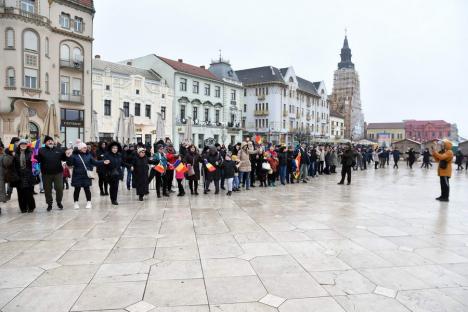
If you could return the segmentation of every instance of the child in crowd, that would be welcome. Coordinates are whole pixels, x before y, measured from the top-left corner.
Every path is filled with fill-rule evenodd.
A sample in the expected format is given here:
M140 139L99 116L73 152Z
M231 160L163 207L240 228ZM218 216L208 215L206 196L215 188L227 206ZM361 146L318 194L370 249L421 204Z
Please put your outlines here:
M179 192L177 196L181 197L185 195L185 189L184 191L183 181L185 177L185 172L181 171L174 170L176 171L175 175L177 182L178 186L178 190ZM181 160L180 156L179 159L180 160Z
M235 168L233 182L233 191L236 192L240 191L239 171L239 167L240 163L238 159L237 155L232 155L231 159L235 162Z
M225 181L227 182L227 190L228 190L226 194L227 196L231 196L233 189L233 183L235 172L236 167L236 163L231 159L231 152L228 152L225 157L225 161L222 164L222 166L224 174Z
M65 187L65 189L69 190L69 184L68 179L70 178L71 174L70 175L70 170L67 165L66 162L63 162L62 167L63 165L63 183Z

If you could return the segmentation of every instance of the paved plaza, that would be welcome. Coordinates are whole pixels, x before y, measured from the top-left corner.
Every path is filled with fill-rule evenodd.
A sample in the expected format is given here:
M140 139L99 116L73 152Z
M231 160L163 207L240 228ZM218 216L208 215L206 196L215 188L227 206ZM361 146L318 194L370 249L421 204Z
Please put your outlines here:
M5 312L105 311L156 312L346 312L468 311L468 174L455 172L451 182L451 203L441 203L434 200L439 194L439 184L435 169L429 170L401 168L398 172L389 168L355 173L352 186L337 186L337 176L320 177L310 183L265 189L257 188L228 197L223 194L177 197L158 200L153 190L146 202L139 202L135 194L121 188L118 208L111 207L108 197L100 197L95 187L93 195L93 209L72 210L72 190L65 191L65 210L46 213L43 194L35 195L39 207L34 214L19 214L15 197L3 206L3 213L0 217L0 311Z

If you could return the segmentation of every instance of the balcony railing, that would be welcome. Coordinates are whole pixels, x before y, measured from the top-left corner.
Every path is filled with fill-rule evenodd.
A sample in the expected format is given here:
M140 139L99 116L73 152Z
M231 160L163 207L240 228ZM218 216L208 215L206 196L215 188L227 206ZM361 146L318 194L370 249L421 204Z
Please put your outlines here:
M240 123L236 122L238 123L234 122L228 122L228 128L240 128Z
M20 9L22 8L18 6L7 6L7 5L4 0L0 0L0 13L17 15L29 19L34 22L37 22L46 24L50 24L50 20L46 17L35 13L36 12L31 12L24 10Z
M63 68L68 68L75 69L81 71L83 71L83 61L77 60L62 60L61 58L60 63L60 67Z
M79 103L83 103L84 102L83 97L82 95L64 94L60 94L60 101L63 102Z
M257 116L265 116L269 114L269 111L267 110L256 110L255 112L254 110L254 115Z
M233 100L231 100L230 103L231 105L236 106L237 105L237 101Z

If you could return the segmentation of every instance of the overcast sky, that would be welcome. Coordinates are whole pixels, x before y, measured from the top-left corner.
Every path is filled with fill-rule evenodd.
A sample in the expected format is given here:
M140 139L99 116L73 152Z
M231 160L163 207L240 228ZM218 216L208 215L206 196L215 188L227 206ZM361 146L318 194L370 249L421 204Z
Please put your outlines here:
M293 66L297 75L313 81L324 80L330 94L332 90L333 72L337 66L346 28L355 66L359 73L361 82L361 98L366 122L400 121L404 119L444 119L449 122L458 124L461 135L468 137L468 1L462 0L352 0L287 0L135 0L131 1L95 0L96 12L94 23L94 54L100 54L104 60L116 61L153 53L173 59L183 58L185 62L196 65L209 65L211 59L216 58L220 48L224 57L230 60L235 70L268 65L280 67Z

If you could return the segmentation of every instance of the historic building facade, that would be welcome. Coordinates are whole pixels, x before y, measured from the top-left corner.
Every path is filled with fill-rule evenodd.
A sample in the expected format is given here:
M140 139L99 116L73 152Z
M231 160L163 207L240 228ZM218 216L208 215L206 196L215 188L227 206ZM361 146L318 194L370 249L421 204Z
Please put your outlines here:
M347 37L345 37L343 47L341 50L341 61L338 65L338 69L334 73L334 81L331 99L331 108L344 116L345 122L345 133L344 135L346 139L358 140L364 137L364 118L361 105L360 94L360 85L359 76L351 60L352 55L348 42Z
M170 88L174 90L172 122L173 126L172 136L174 145L177 146L186 139L190 139L194 144L200 147L217 142L227 144L238 142L242 139L241 123L243 102L242 95L243 90L242 83L238 81L234 72L231 68L229 62L221 60L212 62L211 71L202 66L196 66L184 63L182 59L172 60L152 54L129 60L134 66L157 72L167 83ZM191 132L191 138L187 138L187 132Z
M452 128L451 124L443 120L404 120L404 125L406 134L406 138L414 140L421 142L425 142L431 140L449 138L452 136Z
M265 140L275 143L289 144L299 141L312 141L317 138L329 138L329 104L327 98L327 91L323 82L312 82L296 75L293 67L284 68L280 69L272 66L264 66L236 71L237 75L244 85L244 119L242 125L248 135L252 136L257 134L263 136Z
M330 139L337 140L342 139L344 136L344 116L341 114L332 110L330 112Z
M115 63L102 60L99 55L93 61L93 109L98 126L99 135L100 139L109 141L112 137L122 109L127 120L130 116L134 116L136 142L142 142L146 144L152 144L156 139L156 130L159 112L164 123L164 137L172 137L172 113L173 91L161 77L154 71L137 68L128 64Z
M49 105L54 104L60 117L61 137L62 142L74 141L77 137L84 140L89 138L91 115L91 69L94 9L92 0L51 0L47 1L31 0L1 0L0 5L0 34L4 40L0 40L0 86L3 90L0 94L0 132L6 140L17 135L21 111L25 108L29 110L31 135L33 140L41 135L43 124Z
M384 138L390 140L390 144L391 143L402 140L406 138L405 131L405 124L402 122L389 122L385 123L370 123L366 125L366 139L378 142L378 140Z

